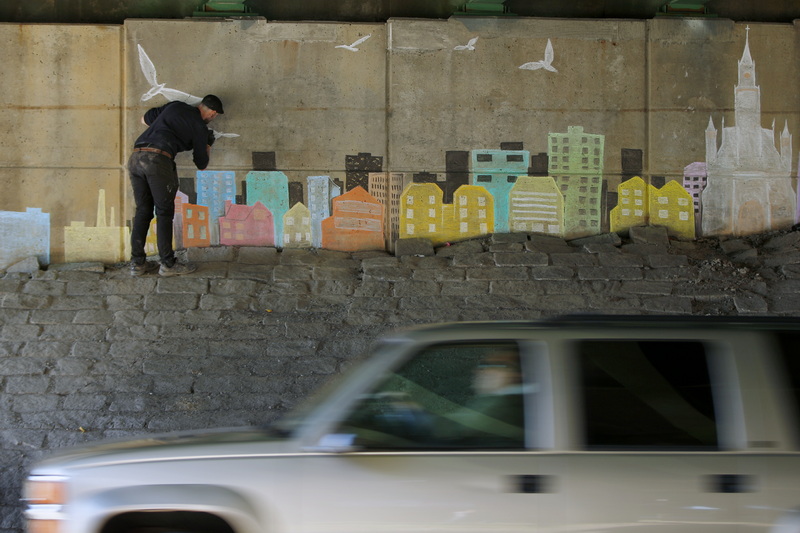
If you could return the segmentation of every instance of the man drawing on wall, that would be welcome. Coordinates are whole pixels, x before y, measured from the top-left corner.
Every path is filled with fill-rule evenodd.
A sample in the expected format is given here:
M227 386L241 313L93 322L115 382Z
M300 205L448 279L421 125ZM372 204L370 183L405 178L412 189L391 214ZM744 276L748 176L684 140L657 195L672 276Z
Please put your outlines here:
M172 276L190 273L196 270L196 265L177 263L172 245L173 233L174 203L179 183L174 157L178 152L192 150L195 166L202 171L208 166L211 146L214 141L214 133L205 126L219 114L224 114L221 100L216 95L206 95L197 106L176 101L148 110L141 120L148 128L136 140L128 166L136 207L131 234L131 275L141 276L158 268L160 276ZM146 261L145 242L154 210L157 220L157 243L161 264Z

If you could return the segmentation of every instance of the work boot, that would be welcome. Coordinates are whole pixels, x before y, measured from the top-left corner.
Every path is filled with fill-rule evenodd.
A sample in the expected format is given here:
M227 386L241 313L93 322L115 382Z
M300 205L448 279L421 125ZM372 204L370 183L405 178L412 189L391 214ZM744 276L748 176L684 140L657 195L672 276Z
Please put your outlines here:
M169 267L162 263L159 270L159 275L165 277L175 276L192 273L197 270L197 265L190 263L185 263L185 264L176 262L170 267Z
M159 268L159 263L152 261L146 261L142 263L137 263L132 261L130 267L130 272L131 276L137 277L142 276L146 274L154 272Z

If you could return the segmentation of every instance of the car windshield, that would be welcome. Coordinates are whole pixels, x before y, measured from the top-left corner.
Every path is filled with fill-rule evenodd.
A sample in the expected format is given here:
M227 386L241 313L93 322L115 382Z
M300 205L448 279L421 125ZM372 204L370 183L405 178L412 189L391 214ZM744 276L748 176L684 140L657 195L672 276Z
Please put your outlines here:
M362 362L374 353L379 352L384 342L381 342L373 349L353 360L345 371L330 377L320 388L313 392L309 397L283 416L276 420L267 424L267 429L283 436L293 435L303 425L310 414L316 411L319 406L325 404L334 393L340 388L341 384L348 380L354 373L360 370Z

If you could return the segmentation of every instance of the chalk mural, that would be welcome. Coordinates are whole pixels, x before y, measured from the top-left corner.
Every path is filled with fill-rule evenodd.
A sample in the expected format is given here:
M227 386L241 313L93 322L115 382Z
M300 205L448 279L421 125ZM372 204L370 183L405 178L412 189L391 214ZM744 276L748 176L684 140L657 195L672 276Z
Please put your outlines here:
M49 264L50 254L50 215L43 212L41 208L27 208L25 212L0 211L0 268L4 268L22 261L30 257L35 257L41 266Z
M168 101L180 101L192 105L197 105L201 102L202 98L190 94L179 90L166 87L164 83L158 83L156 67L155 66L141 45L137 45L140 66L143 74L146 79L151 86L149 90L141 96L141 101L147 101L157 95L163 95ZM213 134L216 140L222 137L234 138L239 136L239 134L219 132L212 129Z
M535 70L544 69L544 70L556 73L558 72L556 68L551 65L554 59L554 50L550 39L548 39L546 46L543 60L528 62L518 67L519 69L528 70Z
M292 176L280 169L280 151L253 153L253 161L267 161L270 169L197 171L191 178L182 178L175 211L174 239L177 249L218 245L329 249L347 251L390 249L398 238L425 238L438 245L498 232L524 232L572 239L644 225L664 226L672 237L691 240L701 235L744 235L792 226L800 216L799 197L792 184L792 137L786 120L781 128L762 126L761 95L747 27L733 98L734 124L710 117L704 131L698 131L695 142L705 141L705 161L684 161L682 181L642 178L642 149L622 148L619 181L610 186L605 175L606 159L618 155L606 153L606 134L569 123L560 131L536 132L548 151L534 155L520 142L500 142L498 146L459 147L444 154L446 172L396 172L384 169L384 155L367 153L341 154L346 179L339 181L328 175ZM112 264L129 258L129 223L106 205L106 189L97 190L97 219L73 221L64 228L53 228L44 207L28 207L25 212L0 211L0 269L34 256L42 266L49 264L51 231L63 232L66 262L97 260ZM138 57L142 72L150 87L141 99L163 98L198 103L199 98L159 83L153 63L139 44ZM547 38L543 59L523 64L520 69L558 74L552 42ZM478 35L451 50L479 55ZM367 35L337 49L357 52L371 36ZM156 254L155 224L146 243L148 252ZM237 135L214 132L219 137Z
M707 182L702 198L703 211L702 228L704 235L743 235L791 225L795 221L797 197L791 186L792 140L787 123L780 134L780 149L775 146L775 122L769 130L761 126L761 99L760 88L756 83L755 65L749 50L749 26L743 54L738 63L738 83L735 88L735 125L727 127L722 123L721 144L717 144L718 131L711 119L706 132L706 150Z
M117 226L113 225L116 219L115 210L111 208L110 213L106 214L106 192L103 188L98 191L97 214L94 226L87 226L85 221L74 221L68 226L64 228L65 260L69 262L100 261L107 263L113 263L125 260L130 257L130 244L129 229L124 225Z

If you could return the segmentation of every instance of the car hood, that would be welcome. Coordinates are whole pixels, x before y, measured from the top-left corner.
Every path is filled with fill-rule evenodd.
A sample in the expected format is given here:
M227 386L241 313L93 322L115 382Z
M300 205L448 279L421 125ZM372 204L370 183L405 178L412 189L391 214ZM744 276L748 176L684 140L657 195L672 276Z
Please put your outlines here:
M51 473L55 470L88 467L102 464L189 459L199 456L223 455L227 456L245 454L284 453L290 450L289 439L268 428L233 428L177 432L155 435L149 435L133 440L106 441L60 451L36 464L32 473Z

